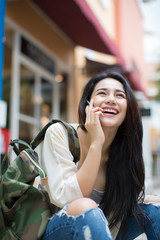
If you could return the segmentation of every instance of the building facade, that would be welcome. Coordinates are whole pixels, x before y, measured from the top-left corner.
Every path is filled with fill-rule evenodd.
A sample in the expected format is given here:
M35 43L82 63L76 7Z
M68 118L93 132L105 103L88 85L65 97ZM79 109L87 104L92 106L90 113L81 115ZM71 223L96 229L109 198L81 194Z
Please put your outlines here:
M114 42L115 37L114 4L112 1L106 6L100 1L82 1L69 0L65 6L66 1L58 1L54 0L51 5L50 1L45 1L17 0L6 2L5 29L4 61L3 82L3 98L7 103L8 107L7 118L7 128L10 129L12 138L20 137L29 141L42 126L51 118L61 118L69 122L77 120L77 108L79 99L84 85L89 77L103 69L112 67L125 72L124 60ZM66 8L71 10L66 12ZM107 22L111 24L104 24Z
M4 135L13 138L20 138L29 142L42 127L52 118L60 118L68 122L72 122L77 121L77 109L79 100L84 86L90 77L104 70L110 71L112 70L117 71L126 76L133 90L143 96L145 95L146 79L143 59L142 40L143 36L142 17L136 0L125 1L121 0L56 0L52 1L46 0L6 0L5 25L4 62L3 75L3 99L7 104L7 120L6 129ZM150 152L146 160L149 169L151 163ZM149 129L145 119L143 119L145 129ZM145 148L149 149L149 142L144 142ZM147 174L151 179L151 172Z

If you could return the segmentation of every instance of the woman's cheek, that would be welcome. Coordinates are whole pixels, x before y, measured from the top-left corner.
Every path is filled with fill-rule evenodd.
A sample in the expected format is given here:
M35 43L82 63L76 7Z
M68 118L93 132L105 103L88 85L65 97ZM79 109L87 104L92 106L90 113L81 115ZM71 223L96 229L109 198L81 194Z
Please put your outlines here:
M101 98L98 96L96 96L92 98L93 100L93 104L95 107L99 106L100 102L101 102Z

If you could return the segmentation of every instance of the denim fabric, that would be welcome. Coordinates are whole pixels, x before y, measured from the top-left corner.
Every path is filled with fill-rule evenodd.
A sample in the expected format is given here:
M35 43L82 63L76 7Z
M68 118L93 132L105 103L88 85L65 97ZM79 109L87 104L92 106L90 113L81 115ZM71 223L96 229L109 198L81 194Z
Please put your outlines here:
M108 226L108 224L100 208L93 208L77 216L71 216L66 213L67 206L61 210L51 218L48 224L46 231L43 236L42 240L111 240L112 238ZM142 208L145 216L145 218L139 217L139 221L140 221L144 230L141 229L133 215L130 217L127 224L126 234L123 240L133 240L144 232L149 240L160 240L160 202L152 204L142 204ZM116 239L116 240L120 240L120 236L121 228Z
M42 238L42 240L110 240L112 239L108 226L108 224L103 214L103 213L99 207L97 207L89 210L77 216L72 216L68 215L65 208L59 211L57 214L53 215L53 216L49 222L45 232Z
M143 214L144 212L144 218L140 216L139 219L140 223L141 223L144 230L142 230L138 224L134 216L131 216L129 219L127 226L126 234L124 240L132 240L134 239L143 233L145 233L147 237L147 239L152 240L160 240L160 202L156 202L158 203L146 204L142 204ZM116 240L120 240L120 236L121 228L119 232L119 233L116 239Z

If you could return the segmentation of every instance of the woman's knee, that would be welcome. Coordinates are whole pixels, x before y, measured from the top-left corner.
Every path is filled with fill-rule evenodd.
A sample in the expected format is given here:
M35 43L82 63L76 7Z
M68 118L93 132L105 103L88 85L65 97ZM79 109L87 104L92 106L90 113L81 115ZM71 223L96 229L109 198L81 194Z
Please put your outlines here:
M98 207L97 206L96 202L88 198L81 198L76 200L75 200L69 205L67 209L67 213L72 216L76 216L82 213L91 209L92 208Z

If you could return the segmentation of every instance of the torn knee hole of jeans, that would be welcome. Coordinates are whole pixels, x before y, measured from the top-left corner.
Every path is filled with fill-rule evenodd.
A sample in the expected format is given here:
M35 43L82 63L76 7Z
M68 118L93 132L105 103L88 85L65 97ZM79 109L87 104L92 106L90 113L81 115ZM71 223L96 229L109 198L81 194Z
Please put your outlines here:
M67 209L64 209L60 210L57 214L57 216L61 217L62 216L68 216L66 217L70 218L76 219L77 216L75 216L69 215L67 211L65 210Z
M60 217L63 216L68 216L66 217L71 218L75 220L79 217L85 218L86 212L84 212L80 214L75 216L68 214L69 213L65 210L67 209L62 209L57 213L55 214Z

